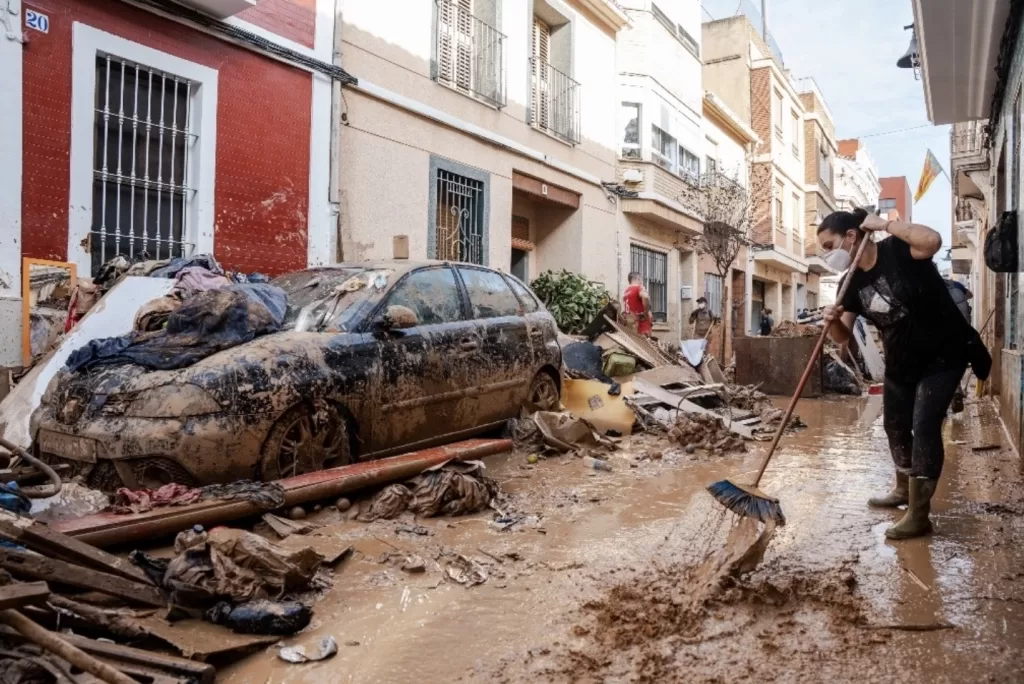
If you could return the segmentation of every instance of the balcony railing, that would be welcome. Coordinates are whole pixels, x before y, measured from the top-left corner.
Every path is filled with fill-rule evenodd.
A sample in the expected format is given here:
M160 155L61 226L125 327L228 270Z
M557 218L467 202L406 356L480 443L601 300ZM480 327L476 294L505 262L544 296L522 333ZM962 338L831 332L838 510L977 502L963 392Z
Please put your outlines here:
M979 121L955 124L951 132L951 156L954 157L979 155L984 154L984 142L983 123Z
M500 108L506 105L505 68L504 48L506 36L490 25L474 16L452 0L435 0L435 21L436 29L434 78L437 82Z
M531 88L531 99L530 122L534 127L549 133L569 143L576 144L580 143L580 84L548 63L534 56L530 61L532 83Z
M700 186L706 188L721 188L736 192L745 192L745 188L734 179L719 171L712 171L703 173L700 179Z

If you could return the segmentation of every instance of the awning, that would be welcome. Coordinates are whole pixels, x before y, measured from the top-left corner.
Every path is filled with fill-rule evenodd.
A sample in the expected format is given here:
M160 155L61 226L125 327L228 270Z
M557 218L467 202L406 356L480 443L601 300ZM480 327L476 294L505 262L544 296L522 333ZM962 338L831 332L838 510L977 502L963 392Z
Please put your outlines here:
M656 199L642 198L624 198L620 200L623 213L641 217L660 226L686 234L693 235L703 234L703 225L701 221Z
M773 247L765 247L767 248L757 249L754 253L754 260L758 262L763 262L768 266L790 272L807 273L809 269L807 262L803 260L778 250Z
M816 255L805 258L809 272L821 275L836 275L838 272L833 269L819 256Z
M956 0L912 0L926 106L929 119L937 125L989 118L992 96L997 83L996 66L1002 36L1009 16L1011 0L987 0L975 2Z

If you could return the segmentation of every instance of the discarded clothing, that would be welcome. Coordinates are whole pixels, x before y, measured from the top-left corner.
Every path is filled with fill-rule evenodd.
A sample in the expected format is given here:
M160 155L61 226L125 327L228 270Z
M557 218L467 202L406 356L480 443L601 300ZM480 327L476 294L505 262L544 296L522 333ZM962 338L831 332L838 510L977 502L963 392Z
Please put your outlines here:
M19 514L27 514L31 508L31 501L19 488L16 482L12 482L8 484L0 483L0 508Z
M225 275L216 274L201 266L190 266L181 270L176 277L175 290L180 290L188 292L201 292L229 287L232 283Z
M129 514L146 512L155 508L186 505L205 500L241 500L253 503L265 510L272 510L282 507L285 502L285 492L280 484L242 480L233 483L213 485L200 488L192 488L176 483L165 485L156 490L132 490L125 488L117 490L111 509L115 514Z
M156 278L174 278L183 270L189 267L196 266L202 267L214 274L222 275L224 270L211 254L203 254L190 257L176 257L171 259L166 265L151 271L150 276Z
M576 342L566 345L563 349L563 363L573 378L597 380L609 385L614 384L613 380L603 373L603 350L598 346L590 342Z
M209 532L186 531L175 540L176 556L170 560L156 559L137 551L130 555L132 562L144 569L151 578L171 593L171 604L185 608L205 608L223 600L238 604L258 599L279 598L285 593L307 589L324 557L309 547L287 549L247 531L227 528L217 528Z
M170 294L150 301L141 307L136 315L133 326L134 330L140 332L153 332L163 330L166 326L171 314L182 306L183 300L174 294Z
M191 298L169 316L166 328L158 332L140 333L136 332L120 337L93 340L70 355L66 367L73 372L105 364L136 364L150 369L169 370L187 367L219 351L246 343L260 335L276 332L282 325L286 309L286 296L283 290L272 285L250 284L203 292Z
M430 517L441 515L457 516L478 512L488 507L492 499L500 495L497 483L483 474L484 464L478 461L449 461L428 469L404 484L394 484L383 489L374 497L368 510L360 515L358 519L367 522L379 519L394 519L407 510L419 516Z
M309 607L297 602L277 602L265 600L258 600L234 606L226 602L219 603L205 613L208 621L228 627L237 633L280 636L290 636L307 627L311 621L312 612ZM306 660L322 660L333 654L329 653L320 657L310 657L303 654L304 660L294 660L290 662L306 662ZM338 649L335 643L334 652Z

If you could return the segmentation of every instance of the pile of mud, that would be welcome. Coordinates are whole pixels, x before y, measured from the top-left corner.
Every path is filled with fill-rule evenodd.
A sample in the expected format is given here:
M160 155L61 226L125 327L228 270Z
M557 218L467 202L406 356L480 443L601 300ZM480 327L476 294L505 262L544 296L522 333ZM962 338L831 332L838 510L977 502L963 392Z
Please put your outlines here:
M808 324L800 324L788 319L783 321L771 331L771 337L815 337L821 334L821 327Z
M820 652L832 654L885 642L888 636L863 629L867 622L852 570L844 566L820 573L789 567L777 562L757 568L773 531L767 528L758 536L754 525L742 523L733 530L725 547L696 565L672 564L640 571L627 580L618 582L599 598L583 604L581 618L572 629L573 640L535 673L552 681L711 682L758 681L791 681L788 677L808 667L819 668Z
M758 386L742 385L734 385L728 387L730 405L737 409L750 411L759 417L764 425L774 425L781 421L785 411L775 406L767 395L758 390ZM795 429L807 426L798 416L791 416L789 427Z
M722 419L717 416L709 414L680 414L676 423L668 432L667 436L670 441L683 447L692 446L706 450L709 454L719 455L732 451L746 451L746 445L743 438L731 432L726 428Z

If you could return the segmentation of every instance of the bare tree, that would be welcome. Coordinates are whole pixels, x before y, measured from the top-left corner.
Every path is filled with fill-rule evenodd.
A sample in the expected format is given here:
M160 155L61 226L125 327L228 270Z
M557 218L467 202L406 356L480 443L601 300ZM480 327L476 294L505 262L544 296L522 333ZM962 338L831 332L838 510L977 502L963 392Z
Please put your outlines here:
M764 207L770 207L770 200L766 201L760 196L768 185L769 168L765 165L753 165L747 185L741 183L739 177L730 177L718 171L704 174L699 187L690 187L679 197L678 201L703 217L703 234L691 243L698 253L709 256L723 284L723 294L717 315L724 326L732 319L728 313L730 304L725 297L727 278L731 277L732 267L742 248L754 244L752 235L754 226L758 219L754 212L763 213ZM725 335L723 330L720 356L725 357Z

